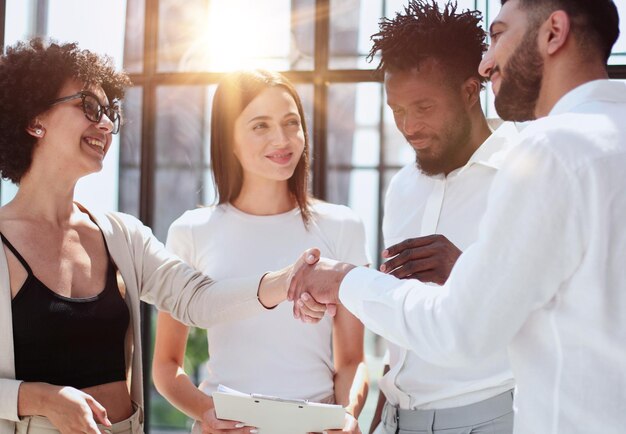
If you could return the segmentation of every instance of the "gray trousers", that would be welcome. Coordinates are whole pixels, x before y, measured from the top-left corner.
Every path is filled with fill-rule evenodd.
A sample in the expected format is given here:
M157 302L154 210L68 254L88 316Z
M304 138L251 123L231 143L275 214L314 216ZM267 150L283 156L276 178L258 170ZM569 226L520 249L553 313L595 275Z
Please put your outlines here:
M480 402L460 407L437 410L407 410L399 409L387 403L383 411L381 422L373 434L409 434L413 433L436 434L511 434L513 430L513 391L509 391Z

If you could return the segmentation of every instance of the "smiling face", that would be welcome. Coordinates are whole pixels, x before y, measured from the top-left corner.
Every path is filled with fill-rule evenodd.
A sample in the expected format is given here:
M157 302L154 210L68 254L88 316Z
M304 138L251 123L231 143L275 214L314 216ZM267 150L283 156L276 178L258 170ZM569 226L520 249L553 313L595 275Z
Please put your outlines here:
M234 138L233 151L243 170L244 183L255 182L286 182L293 175L297 165L301 158L305 147L305 137L297 105L294 99L286 89L280 86L274 86L263 91L250 102L236 119L234 127Z
M482 75L491 79L495 98L495 107L498 114L503 120L522 121L535 119L535 110L541 89L544 63L538 49L538 39L539 24L531 21L527 12L519 8L519 0L509 0L502 8L500 12L490 27L491 39L491 44L481 63L479 70Z
M471 131L471 120L461 92L461 84L457 87L446 82L446 76L437 60L429 59L421 63L419 70L397 71L386 71L385 76L385 84L387 103L392 110L397 127L415 151L417 163L421 171L428 175L445 174L463 165L467 157L465 148L469 143Z
M104 114L98 123L87 120L83 111L81 98L76 98L55 105L38 117L44 132L38 147L38 153L43 153L45 161L49 163L57 162L61 172L79 177L101 170L104 158L111 144L111 133L113 125L109 118ZM100 86L85 87L81 82L74 80L69 80L62 87L56 97L61 98L74 95L83 90L87 90L96 95L101 104L108 106L109 102L103 90Z

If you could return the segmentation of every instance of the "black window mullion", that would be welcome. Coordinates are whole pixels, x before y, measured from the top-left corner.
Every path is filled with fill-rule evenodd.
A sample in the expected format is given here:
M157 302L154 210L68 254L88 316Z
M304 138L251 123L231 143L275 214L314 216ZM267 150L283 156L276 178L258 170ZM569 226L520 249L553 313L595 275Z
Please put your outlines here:
M314 122L313 137L313 194L320 199L326 199L327 194L326 177L327 145L327 117L328 89L327 80L329 49L329 16L330 0L316 0L315 25L314 64L314 101L313 118Z
M152 228L154 221L154 188L156 152L155 147L156 87L155 77L157 69L158 20L159 6L159 0L145 0L144 56L143 62L142 123L140 176L139 218L148 226ZM151 350L152 335L151 331L152 309L150 305L142 302L141 307L142 322L141 326L144 396L144 433L149 434L150 428L150 404Z

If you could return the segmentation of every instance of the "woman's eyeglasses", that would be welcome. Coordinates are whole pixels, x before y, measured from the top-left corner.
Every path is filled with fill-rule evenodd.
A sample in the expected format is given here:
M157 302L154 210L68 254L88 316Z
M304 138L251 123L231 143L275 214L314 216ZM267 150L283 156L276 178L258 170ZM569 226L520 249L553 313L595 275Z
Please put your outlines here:
M82 101L82 109L87 119L92 122L96 123L100 122L103 114L106 114L113 124L112 134L118 134L120 127L120 108L115 100L112 106L103 106L96 95L88 91L81 91L75 94L54 100L49 104L52 106L68 101L80 98Z

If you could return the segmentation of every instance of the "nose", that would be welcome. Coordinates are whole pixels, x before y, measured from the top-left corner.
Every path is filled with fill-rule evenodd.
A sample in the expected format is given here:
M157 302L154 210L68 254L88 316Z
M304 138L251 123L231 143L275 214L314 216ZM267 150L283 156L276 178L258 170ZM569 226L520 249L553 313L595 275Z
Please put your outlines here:
M275 133L273 139L273 145L276 147L282 147L288 144L290 140L289 134L288 133L285 128L280 127L275 129Z
M479 65L479 69L478 73L484 77L489 78L493 69L494 65L493 52L493 44L491 44L486 52L483 57Z
M406 136L410 136L421 130L423 128L423 124L416 115L409 111L404 114L401 120L401 125L399 125L400 129Z
M114 127L114 125L110 118L109 118L107 114L103 113L102 116L97 124L98 129L99 129L107 134L112 132Z

